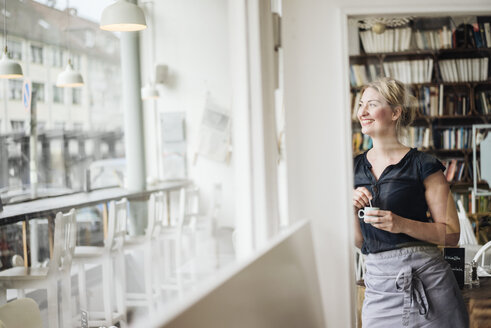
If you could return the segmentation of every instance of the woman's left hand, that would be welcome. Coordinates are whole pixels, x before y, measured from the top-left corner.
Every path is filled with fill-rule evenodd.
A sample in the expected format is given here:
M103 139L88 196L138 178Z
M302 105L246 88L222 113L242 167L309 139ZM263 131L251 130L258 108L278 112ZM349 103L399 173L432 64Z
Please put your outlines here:
M403 233L403 227L405 219L395 214L390 211L382 210L375 210L366 212L364 222L370 224L374 227L383 230L393 233Z

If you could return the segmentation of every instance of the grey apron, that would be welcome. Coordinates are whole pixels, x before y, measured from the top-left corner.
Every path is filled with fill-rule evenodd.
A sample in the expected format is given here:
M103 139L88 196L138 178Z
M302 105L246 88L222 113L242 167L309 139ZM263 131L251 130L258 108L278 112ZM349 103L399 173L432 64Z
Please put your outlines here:
M362 314L363 327L370 328L418 327L451 328L468 328L468 315L458 285L449 266L436 246L413 246L367 255L365 262L366 266L365 281L366 288Z

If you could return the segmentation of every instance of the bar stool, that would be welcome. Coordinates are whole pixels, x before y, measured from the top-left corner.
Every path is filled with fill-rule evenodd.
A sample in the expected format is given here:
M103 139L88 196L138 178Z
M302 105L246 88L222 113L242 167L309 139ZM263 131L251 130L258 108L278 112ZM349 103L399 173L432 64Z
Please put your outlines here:
M183 264L182 257L182 235L185 216L186 194L186 188L179 188L178 211L177 219L173 220L169 217L167 222L164 223L158 238L158 249L161 260L159 263L161 266L160 271L163 273L161 283L161 288L164 290L173 290L178 292L179 297L182 297L183 285L181 274L178 273Z
M37 304L33 299L29 298L20 298L0 306L0 327L11 327L34 328L42 328L42 321L41 314L39 308Z
M48 267L31 268L21 267L15 267L0 272L0 303L6 303L6 293L7 289L17 289L18 293L18 298L25 297L25 289L47 289L47 294L48 316L49 327L71 327L71 311L70 307L71 295L70 272L76 241L76 225L75 210L71 209L67 214L57 213L55 220L53 251ZM58 282L60 282L61 290L61 302L58 298ZM60 324L59 307L60 305L62 314L62 321Z
M79 297L81 311L87 311L88 321L88 326L110 326L120 322L121 326L125 326L126 320L125 288L126 284L124 255L123 250L124 241L127 230L127 211L128 201L124 198L118 202L112 201L109 203L108 228L103 247L93 246L78 246L75 248L74 263L78 268ZM86 277L85 265L94 264L102 266L103 311L89 311L88 307ZM114 289L116 296L116 311L112 308L114 307L112 295Z
M143 258L144 264L143 268L144 284L144 292L140 292L126 293L126 301L128 306L145 306L149 308L149 313L150 317L154 317L157 298L161 295L160 290L160 282L158 269L160 265L154 265L161 259L158 244L160 235L167 210L166 196L163 192L151 193L148 203L149 209L148 213L147 226L144 235L134 236L126 236L124 247L125 252L132 252L143 251Z
M161 271L164 273L162 287L163 290L173 290L177 291L179 296L182 296L184 286L192 284L196 281L197 270L196 269L196 263L199 247L197 233L197 229L204 216L199 213L199 189L194 186L179 188L178 211L175 220L170 220L167 224L163 226L160 236L163 256L162 267ZM189 251L186 255L184 245L185 237L190 243Z

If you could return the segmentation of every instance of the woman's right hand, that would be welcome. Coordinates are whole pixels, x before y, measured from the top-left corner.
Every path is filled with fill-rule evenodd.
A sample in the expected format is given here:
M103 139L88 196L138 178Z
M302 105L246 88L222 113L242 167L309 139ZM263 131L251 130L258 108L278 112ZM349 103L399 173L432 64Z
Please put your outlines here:
M372 197L372 196L370 192L367 188L363 187L359 187L354 190L353 195L353 204L357 209L361 209L365 207L370 205L369 199L370 201Z

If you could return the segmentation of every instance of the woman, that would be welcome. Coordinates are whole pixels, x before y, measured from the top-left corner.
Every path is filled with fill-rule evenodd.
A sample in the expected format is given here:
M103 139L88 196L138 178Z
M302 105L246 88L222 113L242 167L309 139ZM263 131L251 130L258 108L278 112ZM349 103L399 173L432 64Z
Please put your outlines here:
M443 172L446 168L433 156L405 146L399 141L403 130L411 123L414 116L414 108L409 105L410 96L402 82L386 78L370 83L364 88L357 115L361 124L362 132L372 138L374 147L354 159L355 184L353 203L356 211L370 205L380 209L366 212L364 219L358 219L355 242L366 256L365 297L362 314L363 327L468 327L468 316L455 277L436 245L455 246L458 242L460 229L455 205Z

